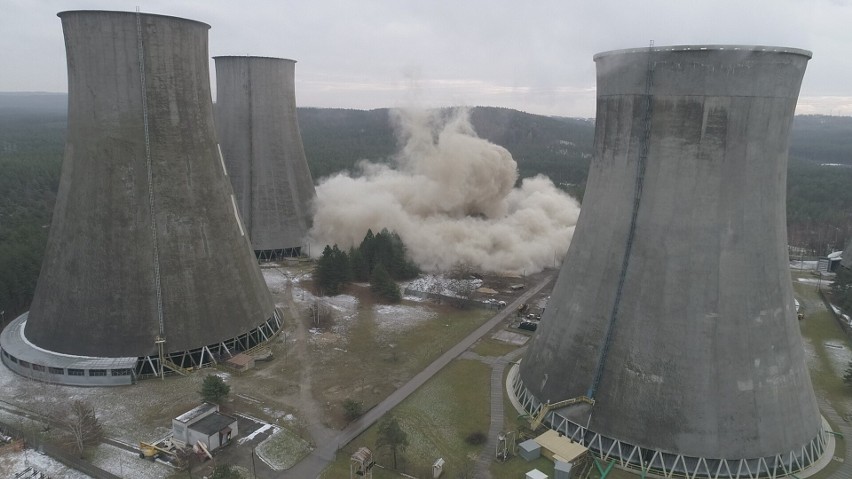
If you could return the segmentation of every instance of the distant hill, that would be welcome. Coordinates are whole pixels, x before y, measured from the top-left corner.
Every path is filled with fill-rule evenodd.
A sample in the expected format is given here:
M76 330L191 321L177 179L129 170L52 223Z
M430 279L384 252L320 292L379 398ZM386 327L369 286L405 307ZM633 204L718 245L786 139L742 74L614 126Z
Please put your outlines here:
M544 174L573 193L581 195L580 185L584 183L592 153L594 124L589 120L540 116L509 109L489 107L476 107L471 109L471 121L478 136L508 149L518 164L520 178ZM388 109L362 110L298 108L301 135L314 180L342 170L354 171L357 161L365 159L382 162L388 162L399 148Z
M795 158L821 163L832 163L852 165L852 117L845 117L818 115L802 115L795 116L791 138L790 155Z
M824 163L852 165L852 117L816 116L796 116L793 123L788 180L788 225L791 243L820 245L840 227L842 238L852 237L852 167L822 167ZM41 176L36 183L54 189L38 195L39 201L50 202L55 191L67 120L67 93L0 93L0 215L11 208L18 212L29 211L31 207L46 208L46 202L38 206L27 203L33 195L26 176L32 172ZM593 152L594 120L540 116L506 108L476 107L471 109L471 121L478 135L509 150L517 162L521 178L544 174L577 198L582 198L585 181ZM358 160L388 162L400 147L387 109L369 110L298 108L299 124L307 158L315 181L343 170L354 171ZM0 242L4 233L0 227Z
M36 114L58 114L65 116L67 112L67 93L27 92L0 92L0 116L4 117L16 113L29 115Z
M535 115L505 108L476 107L471 110L471 120L478 135L508 149L518 162L522 178L541 172L548 172L557 183L577 181L578 175L585 177L593 143L594 120ZM297 108L303 141L315 179L352 167L359 159L386 160L396 151L397 144L388 114L388 109L362 110L341 109ZM791 138L790 154L793 158L819 163L852 164L852 117L816 115L795 116ZM0 92L0 121L6 121L6 125L22 116L55 126L66 118L67 98L66 93L16 92ZM571 171L557 171L564 167Z

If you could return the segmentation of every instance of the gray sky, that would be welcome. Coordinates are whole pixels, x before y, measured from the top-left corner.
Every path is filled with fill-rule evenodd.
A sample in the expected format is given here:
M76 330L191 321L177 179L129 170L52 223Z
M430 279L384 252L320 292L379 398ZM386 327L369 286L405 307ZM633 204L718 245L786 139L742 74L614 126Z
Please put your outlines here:
M0 0L0 91L67 91L63 36L57 11L89 9L134 11L138 4L143 12L178 16L209 23L210 55L256 55L296 59L296 93L298 106L361 108L468 105L501 106L539 114L594 117L595 73L592 56L600 51L647 46L652 39L656 45L693 44L735 44L783 46L810 49L814 54L805 76L797 113L852 115L852 0L657 0L629 1L585 0L544 0L523 2L515 0L360 0L316 1L134 0Z

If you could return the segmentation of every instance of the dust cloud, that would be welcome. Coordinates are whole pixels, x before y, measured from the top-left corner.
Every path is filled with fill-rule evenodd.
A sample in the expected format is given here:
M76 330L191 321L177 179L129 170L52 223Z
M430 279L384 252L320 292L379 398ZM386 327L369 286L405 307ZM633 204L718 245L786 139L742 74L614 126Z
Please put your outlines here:
M375 233L384 228L397 232L407 247L410 258L425 271L448 271L460 265L487 272L533 273L558 265L568 248L580 210L578 203L543 176L525 179L516 189L517 164L506 149L477 137L470 123L468 110L460 109L447 117L438 110L392 110L391 115L402 147L391 165L361 162L358 175L338 174L321 180L316 189L315 214L309 240L315 253L327 244L337 244L343 249L359 244L369 228Z

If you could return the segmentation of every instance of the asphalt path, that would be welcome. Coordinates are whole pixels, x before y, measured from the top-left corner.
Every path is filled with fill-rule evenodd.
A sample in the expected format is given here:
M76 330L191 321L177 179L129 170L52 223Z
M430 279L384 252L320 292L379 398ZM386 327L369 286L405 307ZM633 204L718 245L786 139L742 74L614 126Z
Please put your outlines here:
M343 429L335 438L318 445L311 454L288 470L281 473L278 477L297 479L316 478L335 458L337 451L357 437L431 378L470 347L478 340L512 314L521 306L551 282L554 276L551 274L501 310L492 318L451 348L380 403Z

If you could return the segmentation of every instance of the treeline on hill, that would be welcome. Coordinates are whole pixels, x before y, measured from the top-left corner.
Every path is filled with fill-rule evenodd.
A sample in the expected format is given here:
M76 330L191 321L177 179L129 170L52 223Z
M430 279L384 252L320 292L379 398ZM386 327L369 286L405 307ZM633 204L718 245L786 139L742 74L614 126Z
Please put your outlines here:
M476 107L471 109L471 122L478 136L509 150L518 165L519 180L541 174L548 176L553 182L576 198L581 199L592 154L594 124L593 120L539 116L511 109L491 107ZM357 163L362 160L389 164L400 147L387 109L365 111L361 110L299 108L298 113L301 135L314 181L341 171L356 173ZM449 116L452 109L444 109L443 116Z
M814 255L824 255L834 250L841 250L852 237L852 166L828 166L792 157L789 162L787 182L787 214L788 244L810 249Z
M0 92L0 309L7 320L28 308L38 276L57 188L66 127L67 94L13 94ZM830 247L839 248L852 237L852 167L820 166L821 162L852 165L852 117L798 116L794 119L791 139L787 205L789 244L811 248L815 254L825 254ZM471 109L471 120L478 135L509 150L517 162L521 179L543 173L576 198L581 199L593 151L594 122L590 120L546 117L503 108L478 107ZM358 160L390 162L399 146L386 108L371 111L330 109L298 108L299 123L308 162L315 181L339 171L355 172Z
M348 252L340 250L336 244L332 246L326 245L321 256L317 262L314 272L314 283L322 295L338 295L348 282L369 282L373 293L389 302L400 302L401 296L396 280L412 279L419 274L419 268L406 258L406 248L398 235L383 228L382 231L374 235L370 229L359 246L350 248Z
M818 163L832 163L843 164L852 166L852 124L852 117L843 117L820 115L801 115L795 117L791 133L790 156Z
M54 95L35 96L30 104L19 97L12 101L4 95L0 99L0 310L6 322L27 309L32 298L39 273L58 184L66 127L65 96Z

